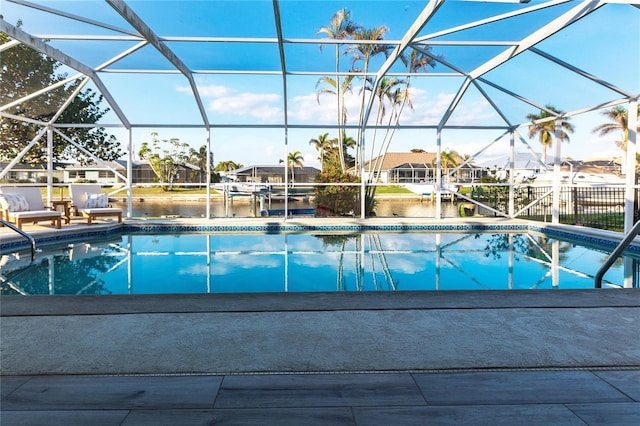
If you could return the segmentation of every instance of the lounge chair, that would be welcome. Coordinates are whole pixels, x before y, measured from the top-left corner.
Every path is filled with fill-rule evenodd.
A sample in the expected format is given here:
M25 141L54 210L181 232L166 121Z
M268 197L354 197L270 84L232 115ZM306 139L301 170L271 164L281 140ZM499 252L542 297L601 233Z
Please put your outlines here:
M50 221L57 229L61 229L62 212L56 211L46 207L44 205L41 193L39 187L12 187L2 186L0 189L0 206L2 214L2 218L7 221L15 223L17 227L21 229L24 223L37 223L41 221Z
M122 223L122 209L109 207L107 194L102 193L100 185L86 184L70 184L69 189L72 204L71 209L75 211L75 215L79 215L88 219L88 224L92 224L93 219L100 217L117 217L119 223Z

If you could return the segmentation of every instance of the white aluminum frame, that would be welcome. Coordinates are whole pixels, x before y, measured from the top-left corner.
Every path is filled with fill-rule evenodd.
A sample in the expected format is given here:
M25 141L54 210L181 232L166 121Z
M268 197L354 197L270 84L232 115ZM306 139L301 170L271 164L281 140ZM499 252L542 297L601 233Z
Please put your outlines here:
M0 47L0 52L21 43L79 72L66 80L22 98L0 106L0 116L41 125L43 129L29 145L28 149L47 132L49 140L54 131L64 136L60 129L80 126L73 123L53 123L70 101L60 108L55 118L47 123L13 115L6 112L11 107L74 80L84 78L83 85L90 80L104 97L120 122L101 124L97 127L124 127L128 134L127 148L130 170L132 157L132 128L202 128L206 133L208 153L211 147L211 128L282 128L285 157L288 150L288 129L326 129L335 127L324 125L290 125L288 118L287 76L307 75L314 76L336 75L334 71L292 71L287 68L286 46L290 44L354 44L354 40L318 39L286 39L283 35L279 0L272 0L277 37L258 38L240 37L184 37L159 35L123 0L105 0L134 30L126 29L25 0L1 0L116 32L120 35L30 34L0 18L0 30L13 40ZM485 41L481 40L445 41L436 39L443 36L563 4L571 0L551 0L524 6L520 9L421 36L420 32L443 4L444 0L429 0L412 25L400 40L383 40L369 43L384 43L395 47L392 53L379 69L369 73L376 87L384 76L406 76L406 73L389 72L392 66L408 46L427 54L423 46L504 46L505 50L468 72L436 56L431 58L453 71L449 73L429 73L427 77L436 78L455 75L465 77L456 94L436 126L399 126L405 129L435 129L437 136L437 191L442 192L441 163L442 131L450 129L501 129L510 135L510 153L513 159L513 145L516 137L532 151L531 147L518 133L518 129L528 127L532 122L511 123L479 83L485 84L538 109L545 110L543 106L487 79L485 74L524 52L531 52L614 93L616 97L607 102L583 107L546 120L556 120L617 105L628 104L629 118L629 133L627 170L625 230L632 228L633 192L636 187L634 166L637 141L637 103L640 96L591 74L536 47L538 43L608 4L624 4L640 9L640 3L636 1L623 1L583 0L520 40L504 41ZM283 123L275 125L211 125L194 78L196 74L281 75L283 87ZM104 73L167 73L183 75L188 82L200 114L200 123L178 125L163 123L131 123L99 76ZM208 69L193 70L188 68L180 57L167 46L167 42L238 43L265 43L278 45L280 71L257 70L253 71ZM53 47L46 40L106 40L138 42L94 68ZM465 126L449 125L448 121L468 89L473 86L479 91L505 123L504 126ZM109 67L147 45L151 45L173 65L173 70L134 70ZM373 104L372 96L366 105L360 122L344 127L358 130L361 135L360 148L364 161L365 130L379 127L368 123ZM561 143L555 143L554 222L558 221L559 160L561 156ZM518 215L513 206L513 190L515 183L510 179L510 201L507 216L514 217ZM131 181L127 179L128 199L128 216L131 216ZM362 219L365 213L364 205L365 183L364 178L361 187ZM8 168L0 174L0 179L18 162L19 158L10 163ZM473 155L471 160L502 137L501 136ZM437 218L441 217L440 197L436 197L437 203ZM208 160L207 175L209 181L211 172ZM341 76L354 74L340 71ZM211 217L208 202L207 217ZM207 199L211 193L207 188Z

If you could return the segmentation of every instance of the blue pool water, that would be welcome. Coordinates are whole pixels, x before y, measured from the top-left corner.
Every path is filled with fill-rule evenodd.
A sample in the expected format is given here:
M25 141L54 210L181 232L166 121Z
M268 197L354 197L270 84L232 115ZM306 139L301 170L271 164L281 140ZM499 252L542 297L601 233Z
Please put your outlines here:
M18 260L13 253L3 256L0 265L0 290L2 295L71 294L159 294L352 291L559 289L593 288L593 276L608 254L606 250L579 245L540 234L478 233L407 233L315 234L306 233L162 234L124 234L107 240L69 244L40 253L35 263L30 265L24 252ZM605 287L623 286L623 260L619 260L605 276Z

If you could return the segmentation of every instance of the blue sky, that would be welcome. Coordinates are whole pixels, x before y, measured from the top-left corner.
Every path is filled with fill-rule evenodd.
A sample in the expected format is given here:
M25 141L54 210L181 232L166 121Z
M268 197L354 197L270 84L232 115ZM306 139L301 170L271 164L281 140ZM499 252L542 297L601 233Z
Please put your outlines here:
M640 93L640 9L622 4L606 6L535 46L631 93ZM255 37L275 37L273 7L270 1L130 1L129 6L160 36ZM488 73L483 77L541 105L550 104L567 112L617 99L620 95L574 74L531 52L526 52ZM199 74L194 77L211 123L267 125L283 123L282 77L274 75ZM178 74L103 73L99 74L131 122L138 124L202 124L186 78ZM386 39L399 40L425 6L425 1L305 1L280 0L284 37L314 39L336 10L347 6L355 21L369 28L385 24L389 29ZM211 133L215 162L231 160L245 164L275 164L290 151L301 150L307 165L317 165L317 154L307 142L326 131L335 136L332 129L289 129L286 148L282 129L212 129ZM180 41L166 43L193 71L210 67L221 70L280 70L277 45L262 43L196 43ZM411 93L414 110L405 109L401 124L437 124L463 81L459 75L435 78L413 77ZM316 93L317 75L297 75L288 77L289 124L301 125L314 124L330 126L335 123L335 99L324 95L318 104ZM538 12L449 35L439 40L518 40L578 4L569 2ZM80 34L115 35L111 30L94 27L13 4L4 0L0 4L5 19L12 24L20 17L24 30L34 34ZM600 111L570 118L576 129L569 144L563 145L563 155L579 159L620 155L614 143L619 135L599 139L591 130L605 120ZM542 2L533 0L529 5L448 1L422 31L422 35ZM53 39L50 44L94 67L136 44L132 41L81 41ZM474 86L467 91L448 124L482 124L501 125L505 123ZM316 44L286 46L288 71L299 72L333 70L333 46L320 50ZM127 29L129 25L104 2L85 0L37 2L57 9ZM434 45L433 51L468 72L502 51L505 46L459 47ZM443 130L442 147L471 155L502 134L497 130ZM133 138L136 149L156 130L162 138L178 138L198 148L207 140L204 129L134 128ZM111 66L111 70L154 68L169 71L173 66L149 45ZM435 152L436 136L433 130L398 130L389 150L395 152L418 148ZM538 111L532 106L513 99L486 85L480 84L513 124L524 122L527 114ZM357 86L347 100L350 124L355 124L360 100ZM497 155L507 153L507 137L483 155ZM373 134L367 131L367 156L377 152L377 144L371 152ZM431 73L448 73L452 70L439 64ZM104 123L119 123L114 114L109 114ZM126 141L125 133L114 128L113 134ZM373 61L374 70L383 62L382 58ZM350 64L345 56L342 60L345 71ZM539 150L539 142L531 140L532 148Z

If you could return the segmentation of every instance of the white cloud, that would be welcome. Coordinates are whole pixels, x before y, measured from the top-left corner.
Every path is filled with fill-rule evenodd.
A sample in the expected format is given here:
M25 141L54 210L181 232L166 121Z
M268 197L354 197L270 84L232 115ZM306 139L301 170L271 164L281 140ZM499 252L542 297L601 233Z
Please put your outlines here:
M204 100L210 114L223 117L228 122L255 122L265 124L283 122L283 109L282 94L275 92L253 92L248 88L237 88L233 86L212 84L199 87L199 91ZM401 124L410 125L437 125L455 97L455 89L446 87L430 88L412 86L410 90L414 109L404 108ZM601 138L591 132L595 124L604 121L598 112L572 118L577 129L569 144L562 144L562 155L575 158L619 156L619 151L611 139ZM336 97L331 95L322 95L319 100L312 88L302 88L307 92L289 98L289 124L311 124L333 126L336 121ZM233 147L227 147L231 151L239 151L232 154L223 153L229 157L242 157L244 163L276 163L283 156L280 133L275 132L266 137L266 132L249 136L245 133L241 137L236 130L233 139ZM504 124L492 107L479 93L471 91L466 93L447 123L458 125L485 124ZM468 155L476 153L500 135L503 131L477 130L472 131L458 130L447 130L443 134L442 145ZM435 132L403 130L395 134L390 151L405 151L416 146L435 152ZM315 137L316 131L295 130L295 137L290 136L290 149L303 151L306 165L317 165L317 153L307 145L308 137ZM358 87L344 97L348 115L347 124L357 123L361 102ZM484 157L502 154L508 149L508 138L482 153ZM519 131L535 150L540 151L539 143L535 140L529 141L524 128ZM191 94L191 88L187 86L176 87L178 92ZM236 144L240 140L254 144L252 149L246 149L246 145ZM518 140L515 147L519 151L524 151L525 147ZM369 122L375 121L376 103ZM334 137L336 131L327 127L327 131ZM349 131L349 135L355 136L355 131Z
M198 86L199 93L207 104L208 111L218 114L241 116L239 117L248 116L256 118L262 123L266 123L282 121L282 95L274 93L263 93L241 92L227 86L217 85ZM187 93L192 93L189 87L181 86L176 89L180 92Z
M239 269L271 268L278 268L282 266L281 259L277 257L270 256L230 255L228 256L224 256L224 261L219 261L216 259L214 268L212 268L211 275L214 276L224 275Z
M227 114L256 117L262 122L272 122L281 117L282 111L277 105L280 101L281 97L275 94L231 93L227 96L220 96L213 100L209 101L208 106L209 111L221 114Z
M209 97L213 97L230 96L231 91L228 87L220 85L208 85L198 87L199 94L205 98ZM192 94L193 92L189 86L180 86L177 88L178 92Z
M329 97L321 98L319 103L314 92L306 95L293 97L288 105L290 120L293 122L306 122L313 121L317 123L335 123L336 117L335 102L329 99Z

